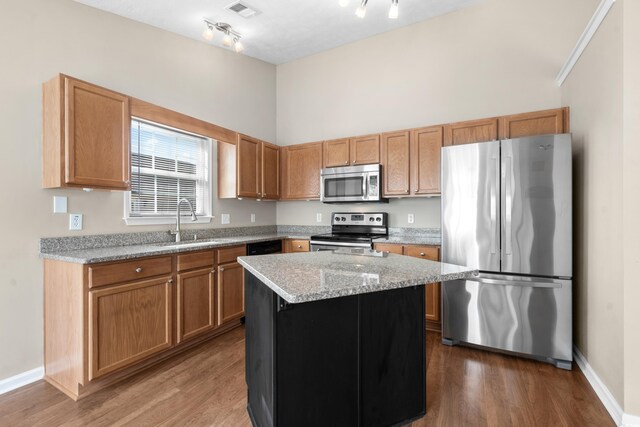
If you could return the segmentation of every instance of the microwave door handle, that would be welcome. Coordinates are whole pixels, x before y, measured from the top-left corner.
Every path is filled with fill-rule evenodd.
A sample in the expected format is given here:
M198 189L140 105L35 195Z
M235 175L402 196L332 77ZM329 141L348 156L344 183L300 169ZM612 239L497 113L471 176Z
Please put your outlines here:
M362 185L362 199L365 200L367 199L368 192L367 191L367 184L369 179L369 175L367 174L363 176Z

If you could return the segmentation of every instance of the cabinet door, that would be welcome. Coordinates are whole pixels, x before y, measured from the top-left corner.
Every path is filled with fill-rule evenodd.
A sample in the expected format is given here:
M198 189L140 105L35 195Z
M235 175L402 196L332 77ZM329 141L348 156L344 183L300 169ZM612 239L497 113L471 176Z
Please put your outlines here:
M219 304L219 323L223 324L229 321L240 317L244 315L244 268L238 263L232 263L219 266L218 271L218 284L219 294L218 298Z
M186 273L177 274L177 342L179 343L198 335L209 331L215 327L217 323L215 293L215 270L211 267L193 271Z
M349 142L349 138L340 139L323 142L323 161L324 167L333 167L346 166L350 163L349 159L350 155Z
M379 133L374 135L370 135L353 138L350 139L350 157L352 166L353 165L380 163L380 137Z
M128 366L171 347L172 343L172 306L171 277L160 278L89 291L89 313L90 325L89 332L90 366L89 370L90 380Z
M386 133L381 135L381 163L383 166L383 196L405 196L410 194L410 134L407 130L403 132L398 132Z
M440 193L440 171L441 149L443 142L443 126L435 126L420 129L416 129L411 132L411 152L412 194L417 195L436 194Z
M434 283L425 285L425 319L434 322L440 322L440 312L441 300L440 291L441 283ZM435 261L439 261L439 248L427 246L404 246L404 255L411 256Z
M301 199L305 200L314 199L319 199L320 195L320 171L322 167L322 143L309 143L299 145L284 147L283 152L282 172L283 176L282 183L283 188L282 197L285 199Z
M300 252L310 252L310 240L286 240L285 250L287 253Z
M568 132L568 108L554 109L534 112L505 116L500 118L500 138L505 139L548 134L556 134Z
M376 251L380 251L388 253L392 253L402 255L403 253L403 246L399 244L398 244L377 243L373 245Z
M237 182L237 197L244 197L259 198L261 191L261 141L244 135L239 135L237 149L237 171L238 175Z
M264 199L276 200L280 198L280 150L278 146L267 143L262 143L262 192L261 197Z
M125 190L130 188L130 123L129 98L96 86L65 77L65 183L82 186Z
M498 118L489 118L487 119L476 120L454 123L445 125L444 145L458 145L479 142L498 140Z

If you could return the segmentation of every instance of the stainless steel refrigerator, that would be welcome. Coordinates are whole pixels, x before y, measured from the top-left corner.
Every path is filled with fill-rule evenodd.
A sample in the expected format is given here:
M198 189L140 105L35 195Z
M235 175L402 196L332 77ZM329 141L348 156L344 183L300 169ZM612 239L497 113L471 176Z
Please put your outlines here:
M473 280L450 281L443 284L443 314L442 335L444 344L466 343L519 354L550 362L561 368L571 369L572 353L572 170L570 133L522 138L446 147L442 148L442 262L477 267L482 273Z

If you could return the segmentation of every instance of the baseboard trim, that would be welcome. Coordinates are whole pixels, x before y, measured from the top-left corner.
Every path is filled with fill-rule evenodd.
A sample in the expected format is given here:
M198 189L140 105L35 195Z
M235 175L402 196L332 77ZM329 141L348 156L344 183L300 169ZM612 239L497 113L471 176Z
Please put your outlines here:
M44 368L45 367L41 366L36 368L16 375L2 380L0 380L0 395L11 391L34 382L39 380L44 377Z
M590 365L585 357L578 348L574 345L573 351L574 353L574 359L595 392L607 410L617 426L624 427L640 427L640 417L624 413L622 408L606 386L599 377Z

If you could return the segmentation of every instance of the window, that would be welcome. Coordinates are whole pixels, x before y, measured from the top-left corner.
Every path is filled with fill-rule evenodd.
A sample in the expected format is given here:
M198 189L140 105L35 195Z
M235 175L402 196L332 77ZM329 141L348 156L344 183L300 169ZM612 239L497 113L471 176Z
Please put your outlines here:
M190 201L199 217L206 217L209 222L211 211L211 190L209 166L211 139L133 118L131 125L131 191L125 195L125 220L127 224L160 224L173 222L178 201L183 198ZM183 205L183 210L188 208Z

